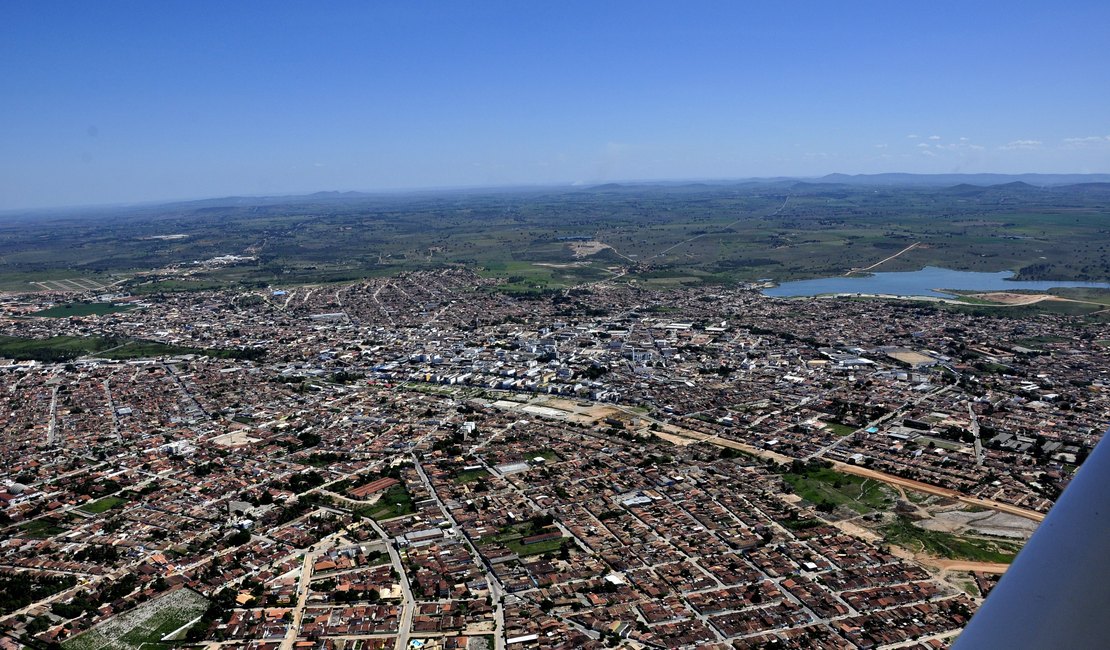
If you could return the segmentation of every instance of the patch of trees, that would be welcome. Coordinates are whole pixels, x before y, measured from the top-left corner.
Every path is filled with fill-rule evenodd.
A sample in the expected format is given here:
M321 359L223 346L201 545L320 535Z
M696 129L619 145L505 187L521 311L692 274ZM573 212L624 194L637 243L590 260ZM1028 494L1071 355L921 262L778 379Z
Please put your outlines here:
M289 490L297 494L302 493L310 489L320 486L325 482L325 478L318 472L314 470L306 472L292 475L289 479L287 485Z
M610 369L608 367L594 364L584 370L578 372L579 376L591 380L595 380L603 376L608 373Z
M0 573L0 611L11 612L66 589L76 584L76 579L72 576L37 576L25 573Z

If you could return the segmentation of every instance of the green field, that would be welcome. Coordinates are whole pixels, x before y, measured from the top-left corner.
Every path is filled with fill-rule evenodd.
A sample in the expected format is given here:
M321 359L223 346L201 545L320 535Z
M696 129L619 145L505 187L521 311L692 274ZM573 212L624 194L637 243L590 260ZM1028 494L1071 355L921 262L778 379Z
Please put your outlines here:
M128 305L117 305L110 303L68 303L70 304L59 305L30 314L32 316L52 318L61 318L75 316L103 315L131 310L135 307Z
M506 526L498 533L478 540L478 545L493 543L500 543L513 552L522 557L545 554L559 550L564 543L570 543L569 539L564 537L528 544L523 544L523 539L539 532L531 520L524 523Z
M561 461L563 459L554 451L547 448L543 448L534 452L530 452L525 459L529 461L537 457L541 457L545 459L546 463L553 463Z
M918 441L924 445L930 445L951 451L959 450L966 447L966 445L939 438L923 436Z
M454 482L461 484L469 483L490 477L489 472L482 468L478 468L461 472L453 478Z
M975 316L998 318L1025 318L1044 315L1087 316L1106 308L1101 305L1079 302L1043 301L1034 304L1009 306L997 306L980 304L923 303L933 308L950 310Z
M107 621L84 633L64 642L62 647L66 650L155 650L174 647L172 643L160 643L161 639L201 616L208 607L209 601L198 593L188 589L178 589L144 603Z
M911 550L945 558L985 562L1010 563L1022 546L1012 542L982 539L955 535L943 532L927 530L914 525L909 518L899 515L895 521L882 528L885 541Z
M45 339L33 339L5 336L0 336L0 356L20 360L36 360L46 362L64 361L82 356L110 346L108 341L101 338L89 337L58 336Z
M841 437L849 435L855 432L856 428L851 426L833 422L826 422L826 428L836 435Z
M355 511L360 515L377 520L389 519L409 514L415 511L410 495L403 485L398 484L390 487L382 494L377 502L372 505L362 507Z
M93 514L98 514L102 513L126 503L125 499L113 496L107 496L80 507L80 510Z
M186 280L171 280L149 281L134 280L128 283L127 287L132 293L139 294L174 293L218 289L226 283L215 280L192 281Z
M890 489L881 483L858 476L840 473L825 467L811 464L798 471L787 471L782 477L793 489L794 493L818 507L833 508L843 506L862 514L885 510L894 502Z
M1052 293L1058 296L1074 300L1081 300L1104 305L1110 306L1110 289L1074 287L1054 289Z
M55 536L56 535L65 532L64 528L59 527L55 524L49 521L41 519L37 519L23 523L19 527L23 534L29 537L42 539Z
M49 363L69 361L84 356L92 356L120 360L189 354L194 354L222 358L253 358L263 351L206 348L208 349L175 346L149 341L115 339L111 338L62 336L40 339L0 336L0 358L11 358L17 360L35 360Z
M536 555L540 555L557 551L566 543L570 542L569 538L562 537L554 539L546 540L530 544L523 544L521 540L511 540L504 542L506 547L521 557L526 557Z
M202 349L170 345L147 341L130 341L118 347L103 351L97 355L111 359L123 360L137 358L145 358L163 356L174 356L186 354L206 354Z

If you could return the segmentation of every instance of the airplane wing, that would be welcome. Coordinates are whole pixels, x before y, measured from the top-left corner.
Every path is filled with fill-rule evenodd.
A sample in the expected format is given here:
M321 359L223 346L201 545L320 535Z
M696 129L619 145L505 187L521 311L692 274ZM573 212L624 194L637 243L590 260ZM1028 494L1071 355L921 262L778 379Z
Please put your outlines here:
M1044 520L956 641L954 650L1002 649L1011 650L1081 649L1110 648L1110 446L1108 430Z

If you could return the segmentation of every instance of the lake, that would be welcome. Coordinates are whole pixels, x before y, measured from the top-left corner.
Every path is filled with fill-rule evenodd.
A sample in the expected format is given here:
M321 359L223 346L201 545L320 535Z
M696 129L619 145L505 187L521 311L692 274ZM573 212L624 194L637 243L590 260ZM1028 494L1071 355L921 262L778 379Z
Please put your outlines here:
M1046 291L1052 288L1065 287L1110 288L1110 283L1067 281L1018 281L1008 280L1014 275L1009 270L995 273L958 271L936 267L926 267L918 271L876 273L864 276L837 277L787 282L763 291L764 295L776 297L797 297L844 293L879 294L911 296L952 297L937 289L980 291L1000 291L1025 290Z

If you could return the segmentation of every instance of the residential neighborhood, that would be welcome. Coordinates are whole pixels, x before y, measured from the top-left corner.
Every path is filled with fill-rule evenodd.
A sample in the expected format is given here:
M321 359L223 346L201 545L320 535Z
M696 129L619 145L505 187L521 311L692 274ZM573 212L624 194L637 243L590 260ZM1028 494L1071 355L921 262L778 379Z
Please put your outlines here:
M976 314L908 301L767 298L755 287L644 288L598 282L544 295L511 295L472 271L422 271L346 284L126 295L65 292L6 294L0 299L0 334L21 340L99 337L118 344L93 352L0 360L0 425L2 431L0 578L6 582L5 638L83 649L129 618L158 623L158 639L214 648L445 648L947 648L1100 438L1110 406L1110 329L1057 315L1022 318ZM34 315L57 304L76 301L117 304L111 313L63 318Z

